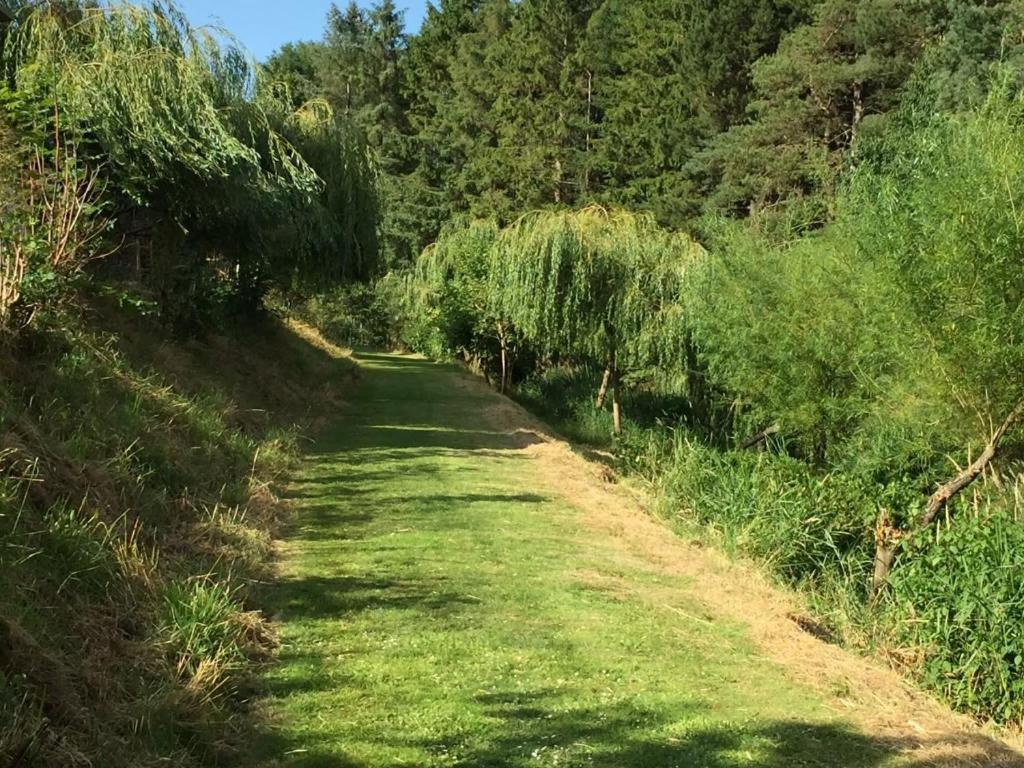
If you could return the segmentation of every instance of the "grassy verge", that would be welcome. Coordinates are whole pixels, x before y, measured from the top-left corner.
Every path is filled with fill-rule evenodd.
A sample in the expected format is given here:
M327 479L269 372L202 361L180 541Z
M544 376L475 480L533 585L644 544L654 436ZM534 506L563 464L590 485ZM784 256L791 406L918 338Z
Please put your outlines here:
M569 439L613 451L619 470L649 487L657 512L687 537L700 536L731 554L755 560L778 581L801 592L823 633L851 647L877 654L961 711L1011 725L1024 720L1024 596L1017 587L1024 566L1020 477L998 477L951 505L947 521L931 536L919 538L902 550L888 587L873 606L868 591L872 573L879 508L912 509L921 494L883 486L850 471L820 472L785 454L784 446L769 445L767 450L740 450L711 444L686 427L676 403L634 391L625 397L626 420L622 437L613 440L610 413L595 410L591 392L599 371L556 367L523 384L514 397L551 422Z
M282 517L276 484L294 460L302 431L322 408L337 402L337 388L352 370L351 363L309 342L272 316L245 330L193 342L171 340L151 319L95 303L88 310L18 336L0 362L0 726L0 764L47 766L207 765L229 752L244 732L246 718L240 716L251 665L274 645L270 631L251 601L252 586L265 577L272 534Z

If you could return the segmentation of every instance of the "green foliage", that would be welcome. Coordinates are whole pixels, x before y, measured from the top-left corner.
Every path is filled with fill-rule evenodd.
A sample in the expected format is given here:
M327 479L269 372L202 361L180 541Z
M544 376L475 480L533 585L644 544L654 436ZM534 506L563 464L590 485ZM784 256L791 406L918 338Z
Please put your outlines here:
M677 362L684 356L680 344L685 334L685 315L681 300L686 271L697 261L701 250L689 237L660 230L649 217L590 207L577 213L539 213L527 215L503 232L496 245L490 288L496 309L545 352L601 361L615 356L621 369Z
M928 686L940 692L953 706L970 712L983 713L1001 722L1020 722L1024 715L1024 635L1024 600L1020 591L1024 530L1014 501L1004 499L972 509L959 504L952 523L940 526L934 535L917 540L905 556L906 563L894 573L889 610L900 641L908 647L907 660Z
M701 250L689 237L659 229L651 217L593 207L576 212L534 212L501 231L493 222L476 222L464 227L453 227L424 252L405 280L400 334L412 348L441 357L459 352L489 373L499 373L502 389L509 380L522 378L516 369L541 354L551 359L598 363L619 377L629 371L642 378L654 368L663 371L686 364L689 349L682 289L689 267L700 258Z
M392 327L394 323L392 310L385 292L372 285L353 284L298 300L292 298L281 302L287 311L308 322L335 343L353 347L388 347L393 341Z
M874 403L892 382L904 358L897 351L905 327L895 312L887 273L863 268L845 247L848 241L840 236L809 236L790 246L775 246L743 227L728 225L719 227L709 259L693 281L694 307L691 320L694 338L707 367L707 375L723 395L727 392L741 438L778 422L794 451L823 464L861 424Z
M3 101L19 141L55 169L69 146L83 167L96 176L100 202L116 213L115 234L136 242L132 277L141 278L160 299L164 315L176 324L195 328L227 309L255 309L271 284L330 285L344 279L365 279L377 269L375 173L360 136L325 108L310 104L295 112L287 86L276 85L226 36L192 27L173 5L158 2L146 7L120 3L100 7L82 3L37 7L25 13L4 45L3 64L9 86ZM150 255L144 262L139 254L144 247Z
M944 427L959 440L988 435L991 423L998 423L1024 395L1024 384L1018 375L1024 361L1018 340L1024 331L1020 300L1024 293L1024 272L1019 257L1022 221L1016 191L1024 178L1024 143L1021 139L1022 102L1020 96L995 96L977 113L961 116L940 115L895 133L877 148L878 153L853 180L842 227L847 236L856 237L858 254L865 268L892 272L891 292L898 298L900 313L913 325L914 335L903 343L916 346L913 362L918 371L906 370L904 377L913 381L921 399L931 393L930 379L942 381L942 405L951 415Z
M541 416L565 438L577 443L605 448L612 446L613 434L605 412L594 407L594 382L600 379L601 372L596 366L588 365L568 366L563 365L544 368L536 372L516 387L513 395L516 400ZM628 403L626 411L633 412Z
M802 462L766 453L748 452L720 452L700 445L685 434L677 434L669 463L658 465L657 481L666 504L685 504L683 514L716 530L731 547L754 557L789 582L810 587L834 573L841 575L851 589L864 590L873 555L871 540L875 511L871 497L856 481L842 475L816 476Z
M495 256L494 247L500 231L493 222L479 221L462 228L457 227L443 234L439 240L427 248L416 262L414 275L410 285L409 303L425 314L438 336L434 351L441 357L464 351L481 355L496 340L504 319L492 310L489 281Z
M750 108L752 121L736 125L716 139L705 160L717 183L708 207L729 212L783 216L800 225L825 221L830 217L830 204L836 179L866 122L897 107L901 87L906 81L928 34L928 3L902 3L880 0L864 3L851 0L827 0L816 5L813 20L784 36L775 52L758 61L751 72L755 96Z

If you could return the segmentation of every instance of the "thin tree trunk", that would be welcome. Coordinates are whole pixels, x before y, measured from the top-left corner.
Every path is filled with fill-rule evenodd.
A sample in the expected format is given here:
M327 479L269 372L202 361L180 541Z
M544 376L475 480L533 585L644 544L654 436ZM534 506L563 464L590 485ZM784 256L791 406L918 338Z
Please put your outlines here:
M596 401L596 409L600 410L603 409L607 395L612 373L611 363L610 362L606 365Z
M506 386L508 375L508 351L507 340L503 323L499 322L497 327L501 350L501 378L499 391L504 394L506 390Z
M883 507L880 511L875 533L876 541L876 549L871 586L871 603L875 603L888 580L896 555L903 537L903 533L893 526L888 510Z
M591 159L592 139L591 133L593 120L593 71L587 70L587 117L586 122L587 126L585 144L585 154L586 160L584 169L583 184L583 193L585 197L589 192Z
M620 373L617 368L613 367L611 371L610 383L612 388L613 408L613 417L614 431L616 435L621 435L622 431L621 409L620 388Z
M853 114L850 133L850 154L856 166L858 151L858 144L859 130L865 114L865 107L863 97L863 84L859 81L854 83L853 88Z
M1024 400L1020 400L1014 407L995 432L978 458L951 480L939 487L928 500L925 513L919 522L923 526L931 525L951 499L974 482L979 477L996 454L1004 437L1024 416Z

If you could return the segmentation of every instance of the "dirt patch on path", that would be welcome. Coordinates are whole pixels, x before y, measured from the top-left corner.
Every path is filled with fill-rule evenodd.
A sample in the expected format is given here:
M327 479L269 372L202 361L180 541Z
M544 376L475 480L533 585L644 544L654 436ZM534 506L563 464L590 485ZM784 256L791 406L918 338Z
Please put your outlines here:
M592 573L584 576L631 599L651 604L652 609L679 612L681 622L733 621L748 626L750 637L767 659L779 665L791 679L815 692L837 716L905 754L914 766L984 766L990 768L1024 768L1023 742L1018 736L1009 741L956 713L909 685L901 676L878 661L865 658L824 641L792 618L802 615L799 598L776 587L751 565L731 561L718 551L689 543L644 511L644 499L628 489L608 482L608 468L583 459L565 442L551 435L548 427L513 402L494 394L493 403L481 416L494 430L522 436L521 449L532 457L537 477L552 492L583 512L586 528L607 536L618 565L659 574L685 577L693 584L687 597L704 607L698 616L671 605L679 590ZM478 390L487 386L467 375L458 377L457 387Z

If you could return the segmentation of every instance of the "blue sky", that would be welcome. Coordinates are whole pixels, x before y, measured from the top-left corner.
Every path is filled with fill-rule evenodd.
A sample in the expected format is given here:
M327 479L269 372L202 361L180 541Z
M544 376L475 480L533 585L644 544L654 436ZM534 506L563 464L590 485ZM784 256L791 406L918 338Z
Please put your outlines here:
M312 40L321 38L331 0L292 0L288 3L277 0L178 0L177 6L186 13L193 24L200 25L215 23L224 27L244 43L258 60L263 60L284 43L300 40ZM396 5L405 11L407 31L418 31L428 0L396 0ZM335 0L340 7L347 5L348 0ZM360 5L368 6L372 0L360 1Z

